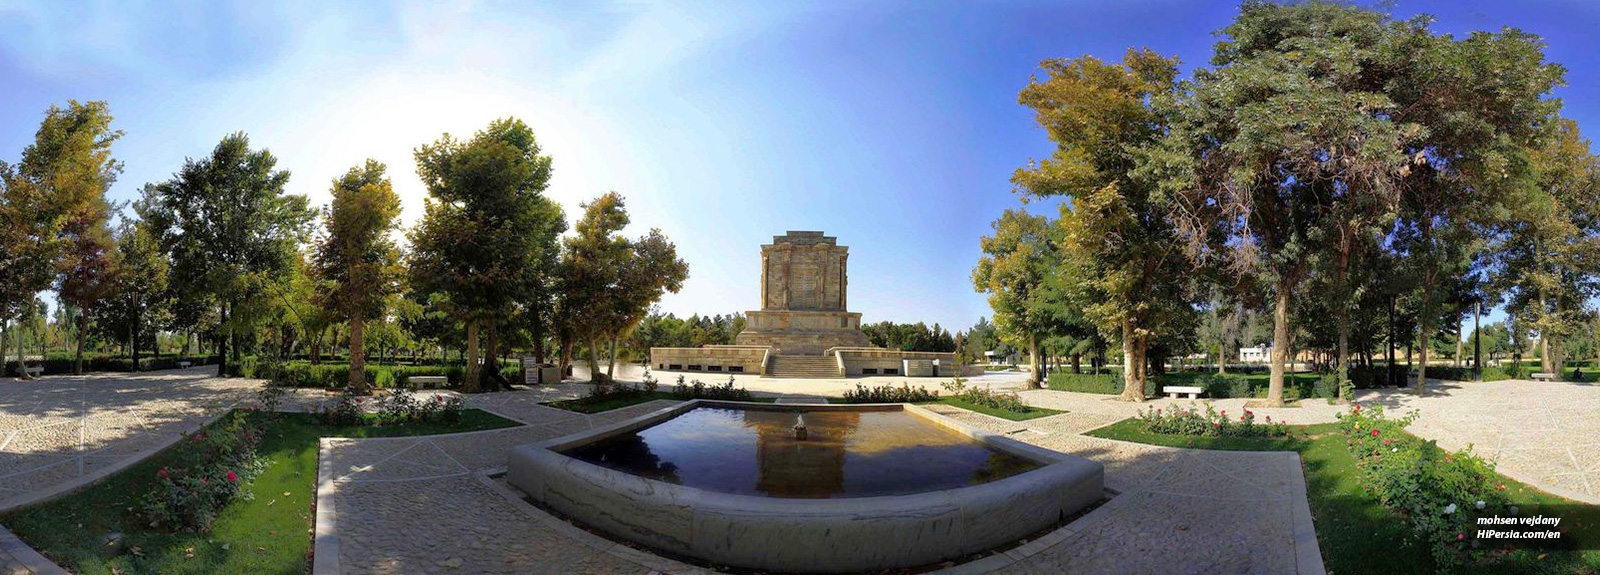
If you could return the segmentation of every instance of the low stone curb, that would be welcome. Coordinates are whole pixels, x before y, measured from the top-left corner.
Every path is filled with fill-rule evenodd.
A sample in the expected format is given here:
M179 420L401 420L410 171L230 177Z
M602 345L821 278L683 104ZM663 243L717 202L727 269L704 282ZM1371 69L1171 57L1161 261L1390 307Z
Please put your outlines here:
M70 575L68 572L40 554L11 532L0 525L0 558L9 557L33 575Z
M337 515L333 501L337 488L332 468L331 458L327 457L330 438L319 438L318 469L314 531L313 558L312 575L339 575L341 568L339 556L340 544L336 529Z

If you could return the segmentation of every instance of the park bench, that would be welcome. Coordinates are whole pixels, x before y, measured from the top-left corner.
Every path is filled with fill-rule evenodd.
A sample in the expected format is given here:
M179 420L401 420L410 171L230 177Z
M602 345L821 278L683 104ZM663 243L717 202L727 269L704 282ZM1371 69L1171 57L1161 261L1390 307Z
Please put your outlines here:
M1533 373L1530 376L1533 380L1538 381L1555 381L1555 374L1551 373L1543 372Z
M1192 386L1164 386L1163 391L1168 397L1177 399L1180 394L1187 394L1189 399L1196 399L1203 392L1203 388Z
M448 380L447 376L410 376L407 380L409 384L417 388L427 388L442 387L448 385Z
M42 366L28 366L23 369L30 375L37 377L42 376L44 369Z
M176 365L180 368L187 368L191 367L192 363L188 361L179 361Z

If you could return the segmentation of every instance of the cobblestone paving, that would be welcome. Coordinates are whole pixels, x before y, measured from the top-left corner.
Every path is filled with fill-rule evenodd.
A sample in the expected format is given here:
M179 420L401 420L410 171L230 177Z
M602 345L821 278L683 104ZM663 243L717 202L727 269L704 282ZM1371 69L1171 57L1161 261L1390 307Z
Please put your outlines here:
M1452 450L1473 446L1475 452L1496 462L1498 471L1550 492L1579 501L1600 504L1600 394L1600 385L1563 382L1506 381L1477 383L1431 380L1427 394L1419 397L1406 389L1365 390L1355 398L1358 402L1384 405L1394 417L1416 409L1420 417L1408 430ZM1138 410L1172 405L1201 407L1207 401L1216 409L1240 413L1246 400L1187 400L1160 399L1141 404L1128 404L1103 395L1044 390L1030 390L1019 393L1029 405L1070 411L1076 414L1100 414L1117 418L1134 416ZM1294 424L1330 423L1349 406L1330 405L1320 400L1307 400L1297 408L1252 408L1256 415Z
M214 378L215 366L140 375L120 374L98 374L83 376L49 376L36 380L0 379L0 511L46 498L98 478L123 465L137 461L185 433L196 430L252 394L258 381ZM32 570L6 548L24 543L7 533L0 537L0 575L40 575L64 572L40 558L42 572Z
M634 417L674 404L657 401L591 416L536 405L555 396L581 394L581 386L568 390L542 390L540 396L519 392L468 397L468 403L526 423L520 428L434 437L323 441L333 481L341 574L453 573L699 573L705 570L554 529L535 519L530 507L488 491L475 471L502 467L509 448ZM1106 464L1106 486L1121 494L1093 512L1035 544L1011 551L992 567L973 563L957 570L1014 574L1073 572L1094 573L1321 573L1296 454L1183 450L1088 438L1077 433L1121 419L1111 414L1069 413L1023 422L1012 422L946 406L929 408L972 425L1041 446L1094 459ZM1314 564L1297 563L1309 544Z
M259 381L213 378L215 367L168 371L146 375L115 374L79 376L52 376L32 381L0 379L0 510L49 495L102 474L106 469L138 459L186 432L194 431L239 402L248 400Z
M1456 450L1472 446L1476 453L1496 461L1498 470L1512 477L1565 497L1600 505L1600 385L1559 382L1503 381L1478 383L1436 382L1423 397L1406 391L1386 390L1361 395L1360 402L1381 404L1394 416L1416 409L1420 417L1409 429L1418 435L1437 440L1442 447Z

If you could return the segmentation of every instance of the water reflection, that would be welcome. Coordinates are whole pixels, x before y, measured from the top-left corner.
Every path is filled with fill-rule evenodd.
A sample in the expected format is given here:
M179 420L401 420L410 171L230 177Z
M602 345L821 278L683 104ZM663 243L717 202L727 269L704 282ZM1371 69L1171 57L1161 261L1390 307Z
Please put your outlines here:
M802 441L793 436L796 412L700 407L650 427L569 450L573 457L636 475L719 492L791 498L857 497L916 493L993 481L1035 468L1038 464L1001 452L916 416L900 412L805 412L808 436Z

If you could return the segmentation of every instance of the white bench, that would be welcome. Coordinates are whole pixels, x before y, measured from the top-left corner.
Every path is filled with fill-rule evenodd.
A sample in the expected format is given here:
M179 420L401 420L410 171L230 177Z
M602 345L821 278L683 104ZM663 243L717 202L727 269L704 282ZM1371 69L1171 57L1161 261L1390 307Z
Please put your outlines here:
M44 369L42 366L28 366L23 369L30 375L35 376L42 376Z
M1551 373L1541 372L1539 373L1532 373L1530 376L1532 380L1539 381L1555 381L1555 374Z
M409 384L418 388L432 388L440 386L444 386L448 384L448 380L447 376L411 376L406 380Z
M1187 394L1189 399L1196 399L1199 395L1203 393L1203 388L1192 386L1164 386L1163 391L1168 397L1176 399L1181 394Z
M176 365L180 368L187 368L191 367L192 363L188 361L179 361Z

